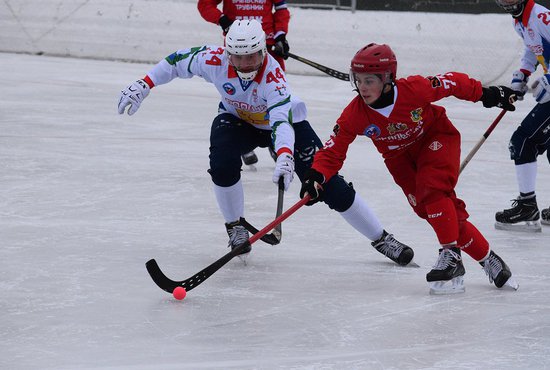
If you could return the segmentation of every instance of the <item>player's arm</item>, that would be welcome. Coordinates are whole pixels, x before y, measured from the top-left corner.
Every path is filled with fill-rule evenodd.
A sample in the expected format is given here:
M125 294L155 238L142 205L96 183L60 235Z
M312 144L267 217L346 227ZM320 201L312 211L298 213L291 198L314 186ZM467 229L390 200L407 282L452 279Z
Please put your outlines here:
M329 139L322 149L318 150L314 157L314 161L310 169L307 170L304 176L300 194L301 199L308 193L311 199L306 205L312 205L319 201L323 201L324 195L323 184L329 181L343 166L349 146L354 140L357 135L348 117L349 115L346 108L337 122Z
M416 87L418 99L424 99L426 103L434 102L446 97L453 96L459 99L474 102L481 101L486 108L497 107L511 111L515 110L513 104L517 99L517 93L508 87L504 86L495 86L483 87L480 81L471 78L466 74L458 72L449 72L442 75L432 76L425 79L420 79L416 76L410 78Z
M198 0L197 8L201 16L207 21L215 24L219 24L219 20L223 13L219 8L218 10L218 6L223 0Z
M158 63L149 71L145 77L131 84L121 91L118 104L118 110L119 114L123 114L128 107L128 115L133 115L139 108L143 100L148 96L151 89L155 86L167 83L178 77L181 78L190 78L196 75L203 75L204 67L209 59L216 56L215 52L220 51L210 49L205 46L181 50L170 55Z
M274 12L273 14L274 24L275 38L282 33L287 34L288 32L288 28L290 17L290 13L287 6L286 0L274 0L273 3Z

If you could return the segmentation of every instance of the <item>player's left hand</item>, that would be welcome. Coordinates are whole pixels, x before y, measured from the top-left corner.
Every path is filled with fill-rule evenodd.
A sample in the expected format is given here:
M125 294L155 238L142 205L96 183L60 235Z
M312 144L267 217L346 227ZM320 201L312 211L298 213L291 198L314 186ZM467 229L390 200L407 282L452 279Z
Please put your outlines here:
M546 74L541 77L534 82L532 86L533 91L533 95L538 103L542 104L546 103L550 101L550 74Z
M289 153L285 152L278 155L275 169L273 173L272 181L276 184L279 182L279 178L283 176L284 184L284 190L287 191L293 179L294 173L294 157Z
M274 52L281 57L286 60L289 56L289 49L290 51L289 45L286 39L286 35L285 34L281 34L275 38L275 43L273 47Z
M488 87L483 87L483 93L480 99L482 102L484 107L489 108L494 107L498 107L508 111L514 111L516 107L512 104L518 100L516 92L510 88L505 86L490 86Z

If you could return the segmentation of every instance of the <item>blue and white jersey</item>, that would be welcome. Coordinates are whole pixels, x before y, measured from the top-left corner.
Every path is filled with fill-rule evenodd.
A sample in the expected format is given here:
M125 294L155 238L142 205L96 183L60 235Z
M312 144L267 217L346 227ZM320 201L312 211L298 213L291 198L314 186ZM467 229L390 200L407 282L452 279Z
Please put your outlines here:
M520 69L528 71L532 73L536 70L537 64L541 64L545 74L549 73L550 57L550 11L542 5L537 4L533 1L529 0L526 5L521 20L514 19L514 26L516 31L522 38L525 46L525 50L521 62Z
M247 82L241 80L229 62L223 47L215 46L202 46L177 51L155 65L147 74L155 85L165 84L177 77L182 78L190 78L198 76L215 85L221 97L221 110L240 118L258 129L273 131L274 148L277 153L282 148L289 148L293 153L295 137L292 123L302 121L307 118L307 111L304 103L297 97L292 95L284 73L279 64L267 53L262 66L254 80Z

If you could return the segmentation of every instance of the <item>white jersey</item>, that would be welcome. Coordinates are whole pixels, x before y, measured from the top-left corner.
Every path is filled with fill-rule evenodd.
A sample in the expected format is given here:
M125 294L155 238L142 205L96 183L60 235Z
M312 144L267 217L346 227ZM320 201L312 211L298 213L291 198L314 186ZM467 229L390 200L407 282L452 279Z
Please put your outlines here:
M294 149L294 130L291 123L305 120L307 115L305 104L298 98L292 95L286 81L286 77L279 64L267 52L263 65L253 81L247 82L240 80L233 67L231 67L223 47L213 46L201 46L177 51L161 61L148 72L149 77L155 85L165 84L177 77L182 78L190 78L198 76L215 85L221 96L220 108L222 112L227 112L245 121L258 129L273 131L272 135L276 152L282 148Z
M516 31L522 38L525 45L525 50L521 62L520 68L528 71L532 73L536 70L537 64L541 64L545 74L549 73L550 51L550 11L543 6L530 1L526 4L523 17L519 20L514 19L514 26Z

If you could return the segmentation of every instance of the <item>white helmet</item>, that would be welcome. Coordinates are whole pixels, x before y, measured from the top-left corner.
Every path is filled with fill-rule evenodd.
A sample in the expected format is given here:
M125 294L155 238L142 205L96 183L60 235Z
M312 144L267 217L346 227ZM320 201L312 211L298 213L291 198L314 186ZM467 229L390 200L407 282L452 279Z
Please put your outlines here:
M225 50L231 64L235 69L240 78L245 81L253 80L261 66L266 53L266 37L261 25L258 21L254 19L248 20L236 20L231 26L226 36L226 46ZM258 53L259 65L255 66L253 71L246 70L242 71L232 60L232 56L252 55Z

